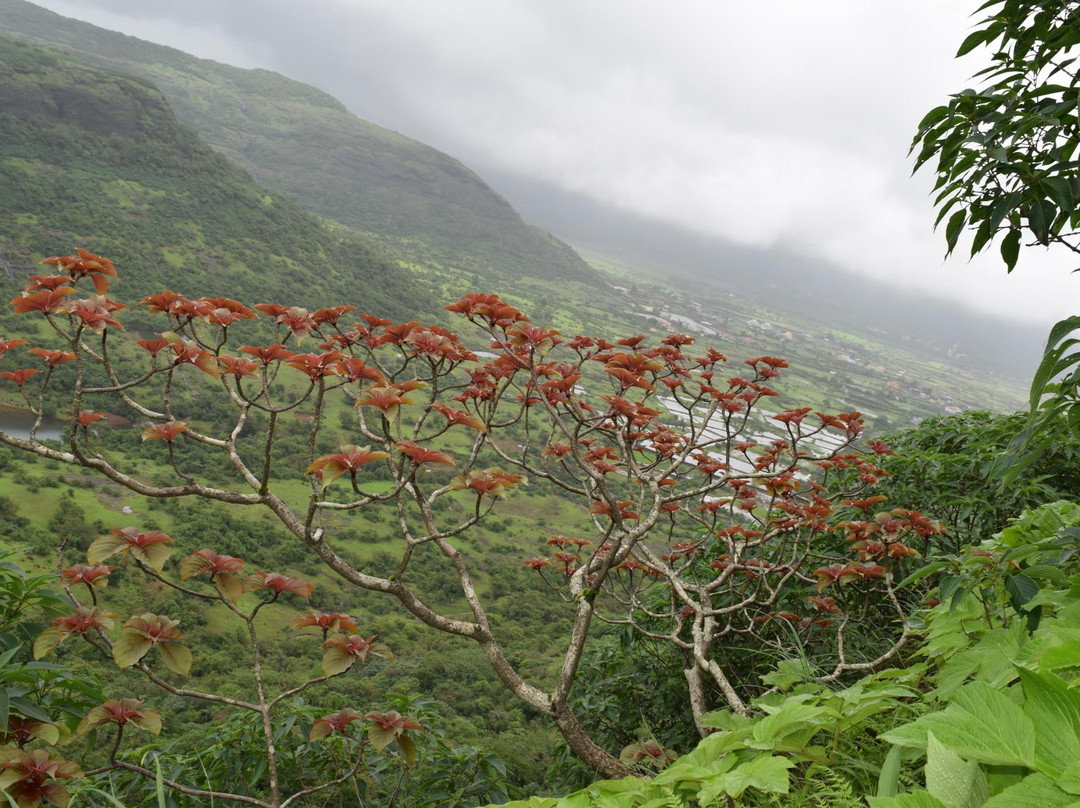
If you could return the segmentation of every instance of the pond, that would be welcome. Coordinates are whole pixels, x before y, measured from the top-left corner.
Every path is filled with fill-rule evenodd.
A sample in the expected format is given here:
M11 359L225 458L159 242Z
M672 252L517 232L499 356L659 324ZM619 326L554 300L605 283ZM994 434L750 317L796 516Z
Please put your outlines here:
M28 439L30 431L35 421L35 416L27 410L4 406L0 405L0 431L21 439ZM57 419L45 418L37 432L37 439L59 440L65 435L67 424Z

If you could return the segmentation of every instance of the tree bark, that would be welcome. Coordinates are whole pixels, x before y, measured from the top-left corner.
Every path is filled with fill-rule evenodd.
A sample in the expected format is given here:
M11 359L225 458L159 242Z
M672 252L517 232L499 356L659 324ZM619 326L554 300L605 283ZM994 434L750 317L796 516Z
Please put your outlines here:
M553 705L553 716L559 729L575 756L591 768L606 778L615 779L635 775L633 770L593 742L568 706L564 704Z

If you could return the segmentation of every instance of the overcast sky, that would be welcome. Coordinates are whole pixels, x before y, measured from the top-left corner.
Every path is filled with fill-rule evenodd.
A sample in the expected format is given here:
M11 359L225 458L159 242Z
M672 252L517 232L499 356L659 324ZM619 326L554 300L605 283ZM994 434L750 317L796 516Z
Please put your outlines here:
M107 0L34 0L60 13L237 66L268 68L320 87L341 99L356 115L431 144L457 157L483 176L486 170L522 174L640 213L752 246L782 245L877 278L946 295L986 311L1045 324L1077 312L1075 263L1066 255L1028 247L1011 277L994 253L968 263L961 255L943 262L943 235L931 233L930 173L911 178L907 149L918 120L983 66L981 54L952 59L981 0L775 0L763 4L722 0Z

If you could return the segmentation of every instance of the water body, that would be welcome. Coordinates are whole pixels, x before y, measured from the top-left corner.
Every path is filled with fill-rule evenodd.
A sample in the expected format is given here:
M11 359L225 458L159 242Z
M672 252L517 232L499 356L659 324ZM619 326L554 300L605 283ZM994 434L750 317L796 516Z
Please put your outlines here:
M0 431L21 439L29 439L31 429L35 421L35 416L30 411L7 407L0 407ZM36 437L40 440L60 440L65 436L67 424L56 419L46 418L38 429Z

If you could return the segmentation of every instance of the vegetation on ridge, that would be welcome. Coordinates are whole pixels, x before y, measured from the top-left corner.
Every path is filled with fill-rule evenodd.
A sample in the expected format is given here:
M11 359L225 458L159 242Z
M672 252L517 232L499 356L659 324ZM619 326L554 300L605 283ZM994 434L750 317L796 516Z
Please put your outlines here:
M377 236L417 262L482 273L489 282L527 276L598 281L598 275L565 244L524 222L511 206L461 163L431 147L353 116L337 100L312 87L265 70L246 70L207 60L57 15L23 0L0 0L0 32L73 52L81 58L150 80L160 89L180 120L200 133L207 142L262 183L320 215Z

